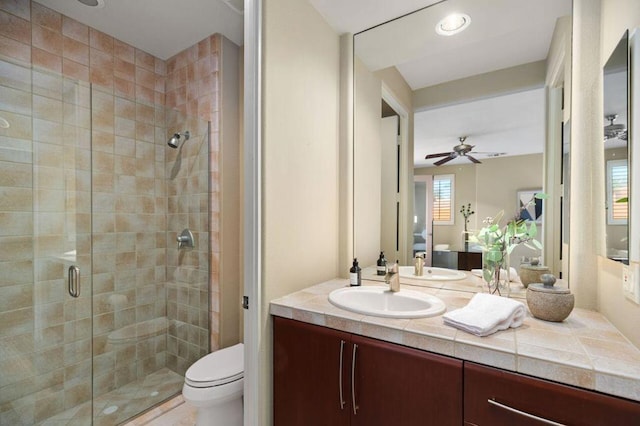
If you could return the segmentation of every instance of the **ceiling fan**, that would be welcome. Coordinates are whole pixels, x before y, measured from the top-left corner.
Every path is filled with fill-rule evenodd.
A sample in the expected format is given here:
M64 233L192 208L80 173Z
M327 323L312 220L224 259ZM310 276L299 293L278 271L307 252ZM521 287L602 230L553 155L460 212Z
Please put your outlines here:
M473 150L474 146L465 143L467 136L459 137L460 144L453 147L453 151L449 152L434 154L425 155L425 159L429 159L433 158L446 157L433 163L435 166L439 166L458 157L465 157L471 161L471 162L479 164L481 162L474 157L468 154Z
M612 114L605 117L610 123L604 127L604 140L606 141L610 139L619 139L625 141L627 140L627 131L626 127L622 124L614 124L614 121L618 118L618 114Z

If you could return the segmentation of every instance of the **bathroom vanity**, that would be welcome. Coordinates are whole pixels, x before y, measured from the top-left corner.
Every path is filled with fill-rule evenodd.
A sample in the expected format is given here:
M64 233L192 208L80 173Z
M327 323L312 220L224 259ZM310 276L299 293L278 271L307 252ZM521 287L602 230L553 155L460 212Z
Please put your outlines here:
M282 318L274 317L274 425L392 425L432 424L436 425L461 424L462 384L462 361L353 334Z
M637 425L640 418L640 351L631 345L599 313L577 309L564 323L549 323L528 317L522 327L480 338L444 325L441 316L418 319L394 319L363 316L334 307L327 300L328 292L346 285L346 280L331 280L271 302L271 313L274 317L274 421L275 425L423 425L538 425L544 418L560 424L610 425ZM452 309L464 306L473 294L474 288L465 291L409 286L413 290L424 291L438 296ZM469 276L469 285L473 286L474 277Z

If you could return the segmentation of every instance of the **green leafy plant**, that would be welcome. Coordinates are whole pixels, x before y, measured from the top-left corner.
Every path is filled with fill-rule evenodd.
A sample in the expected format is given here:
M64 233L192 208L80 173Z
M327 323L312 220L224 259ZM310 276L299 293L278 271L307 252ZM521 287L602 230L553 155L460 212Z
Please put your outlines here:
M483 250L483 277L488 284L492 281L499 282L503 267L507 258L517 246L521 244L532 249L542 249L542 244L536 239L537 233L537 227L534 221L528 222L520 218L522 211L534 204L536 199L548 199L547 195L543 193L536 193L529 202L523 205L516 215L503 228L500 224L505 212L501 210L496 216L487 218L483 220L484 227L470 237L471 241L480 245ZM507 277L509 272L507 267Z

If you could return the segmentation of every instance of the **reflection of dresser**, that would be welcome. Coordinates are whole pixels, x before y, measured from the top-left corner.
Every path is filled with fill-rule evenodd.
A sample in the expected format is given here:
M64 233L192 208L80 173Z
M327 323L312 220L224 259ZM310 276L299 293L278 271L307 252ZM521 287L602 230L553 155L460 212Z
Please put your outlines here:
M433 250L432 266L460 270L482 269L482 252L454 251L437 251Z

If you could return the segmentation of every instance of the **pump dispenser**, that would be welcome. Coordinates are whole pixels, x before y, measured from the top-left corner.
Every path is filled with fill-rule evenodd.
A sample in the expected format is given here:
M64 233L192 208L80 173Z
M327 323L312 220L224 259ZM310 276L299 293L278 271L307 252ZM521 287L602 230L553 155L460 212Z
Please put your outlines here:
M384 256L384 252L382 251L381 250L379 258L377 261L377 275L380 276L384 276L386 273L386 260Z
M358 264L357 258L354 258L352 267L350 269L350 286L360 286L361 284L361 269Z

